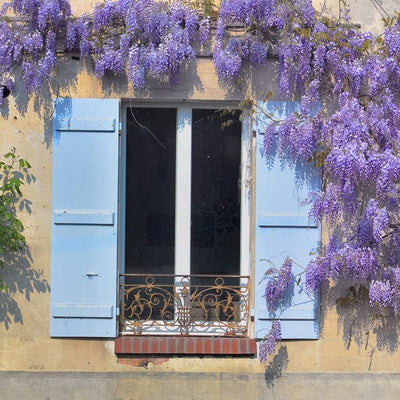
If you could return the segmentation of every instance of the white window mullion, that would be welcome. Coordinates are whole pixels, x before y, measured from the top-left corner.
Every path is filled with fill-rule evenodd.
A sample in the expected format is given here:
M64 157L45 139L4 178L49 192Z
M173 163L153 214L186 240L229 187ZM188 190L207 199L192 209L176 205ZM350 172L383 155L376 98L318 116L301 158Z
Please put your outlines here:
M176 150L176 201L175 224L175 274L186 275L190 274L191 235L191 142L192 110L189 106L178 107L177 114L177 127Z
M250 118L246 114L242 122L241 160L241 174L240 178L241 182L241 227L240 240L241 244L240 259L240 275L245 276L252 276L251 265L251 242L252 238L251 233L251 215L252 193L252 165L251 150L252 138L250 126ZM246 301L248 306L252 304L252 300L250 297L251 289L254 285L249 287L249 291L243 291L249 284L247 279L242 278L240 282L243 296L246 296ZM249 321L250 317L247 313L251 312L249 307L241 308L241 320L245 320Z
M244 116L242 123L241 161L241 229L240 275L251 275L251 200L252 178L251 143L251 139L250 120L248 116Z

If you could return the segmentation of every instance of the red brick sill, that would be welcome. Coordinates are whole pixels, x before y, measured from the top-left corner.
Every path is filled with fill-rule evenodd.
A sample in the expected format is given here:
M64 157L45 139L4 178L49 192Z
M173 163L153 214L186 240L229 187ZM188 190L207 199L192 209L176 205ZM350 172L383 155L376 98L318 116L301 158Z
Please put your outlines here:
M172 355L227 355L231 356L252 355L256 354L256 343L255 339L230 337L203 337L195 336L191 337L177 336L125 336L115 339L115 353L122 355L126 354L135 355L151 354Z

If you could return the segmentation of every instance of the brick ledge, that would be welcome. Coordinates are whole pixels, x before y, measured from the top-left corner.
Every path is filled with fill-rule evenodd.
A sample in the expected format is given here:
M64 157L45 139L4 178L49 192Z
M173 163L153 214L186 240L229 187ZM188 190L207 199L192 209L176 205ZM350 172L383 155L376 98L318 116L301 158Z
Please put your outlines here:
M232 356L237 355L256 355L256 343L255 339L231 337L201 337L195 336L191 337L177 336L125 336L115 339L115 354L153 354L176 355L228 355Z

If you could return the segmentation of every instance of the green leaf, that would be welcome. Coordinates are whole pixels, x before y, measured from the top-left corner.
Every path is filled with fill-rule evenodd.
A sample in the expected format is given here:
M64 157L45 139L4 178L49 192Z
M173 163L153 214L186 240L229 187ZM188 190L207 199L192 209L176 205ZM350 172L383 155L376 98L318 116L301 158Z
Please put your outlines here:
M364 51L365 51L369 49L371 44L371 40L368 39L364 41L361 47L361 50Z
M273 92L271 91L269 91L265 96L263 100L263 102L265 102L270 98L273 96Z

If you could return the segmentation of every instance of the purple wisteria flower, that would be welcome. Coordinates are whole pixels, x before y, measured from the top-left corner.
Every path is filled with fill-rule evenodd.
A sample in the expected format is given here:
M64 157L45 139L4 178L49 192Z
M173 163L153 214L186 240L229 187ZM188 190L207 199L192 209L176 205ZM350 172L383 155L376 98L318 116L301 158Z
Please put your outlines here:
M110 1L96 7L94 15L94 39L91 44L92 51L95 55L95 67L97 75L102 76L108 71L118 74L125 71L134 88L143 88L145 84L147 75L159 78L168 77L171 84L176 83L182 65L196 56L192 46L198 36L201 44L208 40L210 29L208 17L201 19L196 11L180 1L176 1L171 4L153 0L138 0L134 2L120 0L115 3ZM103 38L109 35L108 31L113 23L121 29L121 38L118 43Z
M261 362L266 362L269 356L271 356L275 353L277 344L281 339L282 337L280 321L278 320L274 320L270 331L263 340L260 344L259 349L259 358Z
M369 293L369 297L370 305L374 307L375 306L382 310L389 309L392 305L393 295L392 291L392 287L388 279L383 281L372 281L370 286Z
M0 44L0 74L3 83L10 78L9 73L17 63L21 66L22 79L28 92L39 91L43 83L48 80L57 63L57 58L55 52L56 38L58 33L67 28L67 20L71 17L71 8L68 0L22 1L7 2L0 11L0 17L4 18L10 9L15 15L20 16L28 22L17 26L6 23L7 19L3 19L1 23Z
M282 298L292 279L292 261L290 258L286 258L284 262L280 268L277 274L269 279L266 285L264 296L266 301L268 310L272 313L275 309L277 304Z
M206 17L201 20L199 24L199 39L201 44L205 44L208 40L210 36L210 18Z
M187 62L195 57L193 46L197 39L203 44L208 40L210 32L210 22L208 17L202 18L196 10L184 2L177 0L172 3L154 0L118 1L107 0L96 5L90 17L87 13L75 19L71 14L71 8L68 0L50 0L26 2L19 0L14 0L4 6L1 12L3 16L10 10L28 20L28 24L24 25L21 32L14 30L5 20L1 22L0 45L0 73L4 82L13 64L18 62L22 67L22 77L28 91L38 91L54 69L57 63L54 38L59 34L65 34L64 50L71 51L79 48L82 56L93 56L96 77L102 78L107 72L118 74L125 72L135 88L143 88L147 75L159 78L168 77L171 84L176 83L180 69Z
M231 80L238 77L244 62L248 62L252 65L265 65L268 53L268 42L266 39L277 26L278 24L277 0L251 0L247 1L239 0L223 0L221 3L219 17L217 23L214 51L214 63L218 76L223 80ZM229 28L231 25L235 26L240 25L244 26L246 32L243 36L233 35L229 35ZM303 0L299 1L303 4Z

